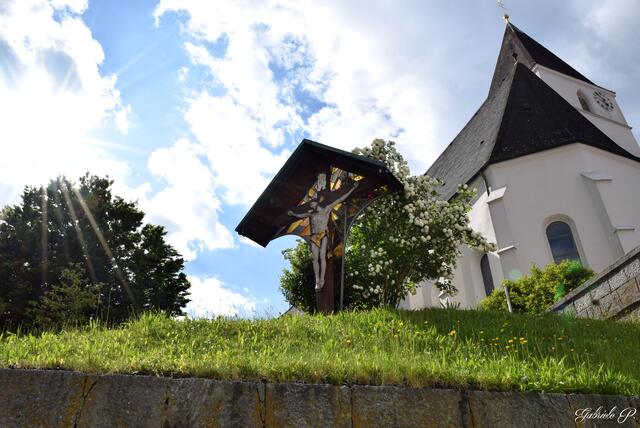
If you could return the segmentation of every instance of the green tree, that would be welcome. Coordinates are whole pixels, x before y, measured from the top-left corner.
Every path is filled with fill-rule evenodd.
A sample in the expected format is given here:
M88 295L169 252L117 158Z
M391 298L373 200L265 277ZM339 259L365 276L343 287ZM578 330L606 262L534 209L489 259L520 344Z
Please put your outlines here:
M553 263L541 268L535 265L531 266L531 273L516 280L504 280L503 284L508 287L513 310L515 312L540 313L545 312L552 304L566 293L576 288L593 276L594 272L584 267L577 261L564 261L558 264ZM480 302L480 308L508 311L504 288L498 288Z
M470 228L467 214L476 193L465 185L459 186L457 196L450 201L443 200L438 192L442 182L424 175L411 176L408 164L396 149L394 143L376 139L370 147L353 150L358 154L383 161L391 171L404 184L404 191L396 194L383 196L365 209L352 228L346 251L345 303L347 307L395 306L407 295L415 291L417 284L426 279L434 281L437 286L452 293L456 291L451 282L460 247L465 244L486 251L492 251L495 247ZM313 291L313 282L307 279L310 260L306 261L304 246L300 244L285 255L292 265L281 277L280 283L286 299L293 304L306 304L301 309L312 310L316 303L312 300L298 298L307 295L306 289Z
M40 315L47 298L50 305L64 301L55 297L79 291L78 298L84 302L84 288L92 292L97 287L96 308L92 309L97 317L110 322L121 322L133 314L149 309L163 310L175 315L182 314L181 308L187 303L188 280L183 272L184 260L164 239L166 232L162 227L143 223L144 214L134 202L128 202L112 193L112 180L86 174L76 184L62 177L52 181L45 187L25 187L20 204L4 207L0 216L0 322L10 328L18 325L31 326L47 318ZM77 265L83 266L87 281L71 279L71 272L79 276Z
M35 325L51 327L83 322L91 317L97 317L100 300L100 292L101 284L93 284L86 276L85 267L81 264L76 264L62 270L58 283L50 286L43 294L38 306L33 307L34 312Z
M309 284L315 284L315 278L312 263L312 255L307 243L302 240L298 240L295 248L284 250L282 253L285 260L289 262L290 268L284 270L280 279L280 289L284 296L286 301L293 306L308 312L314 311L315 307L315 288Z

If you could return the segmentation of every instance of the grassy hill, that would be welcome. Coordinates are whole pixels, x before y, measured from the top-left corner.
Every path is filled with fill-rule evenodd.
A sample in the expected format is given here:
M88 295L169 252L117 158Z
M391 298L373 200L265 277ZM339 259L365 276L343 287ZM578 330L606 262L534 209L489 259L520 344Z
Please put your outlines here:
M284 317L264 320L174 320L160 314L147 314L115 330L93 325L40 335L1 333L0 338L0 366L24 368L59 368L100 373L114 372L252 380L319 382L327 383L394 384L421 386L469 387L478 389L577 392L640 395L640 324L567 318L552 314L533 316L488 311L430 309L416 312L384 310L323 316Z

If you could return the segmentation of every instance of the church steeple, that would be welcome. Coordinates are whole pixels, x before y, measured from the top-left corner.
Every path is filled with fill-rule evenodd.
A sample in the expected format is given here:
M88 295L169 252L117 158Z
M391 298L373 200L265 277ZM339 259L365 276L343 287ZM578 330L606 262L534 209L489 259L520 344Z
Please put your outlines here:
M640 157L640 149L623 114L616 100L616 93L596 84L563 60L512 24L507 22L501 47L491 83L488 98L492 98L507 79L515 62L529 69L550 87L589 121L604 133L619 146L636 157Z
M630 153L610 138L519 60L516 64L513 60L503 82L487 99L466 125L429 169L426 174L443 180L442 196L448 199L455 195L457 183L468 183L491 164L497 163L575 143L581 143L640 163L640 158Z
M577 79L595 86L593 82L572 67L556 55L519 29L511 23L507 22L501 48L496 65L489 92L489 97L505 79L512 67L514 61L521 63L531 69L534 65L538 64L573 78Z

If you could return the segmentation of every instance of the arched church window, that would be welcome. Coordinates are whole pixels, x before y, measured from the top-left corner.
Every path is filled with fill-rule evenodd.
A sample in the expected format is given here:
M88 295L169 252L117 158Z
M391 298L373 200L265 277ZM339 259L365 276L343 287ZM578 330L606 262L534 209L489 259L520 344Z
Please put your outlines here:
M578 99L583 110L591 112L593 110L591 110L589 102L588 103L587 98L584 93L580 90L578 90L577 95Z
M574 237L570 227L567 223L560 221L554 221L547 226L546 233L549 244L552 254L555 263L559 263L565 260L574 260L581 261Z
M487 297L493 291L494 285L491 271L488 256L487 254L484 254L480 261L480 265L483 282L485 290Z

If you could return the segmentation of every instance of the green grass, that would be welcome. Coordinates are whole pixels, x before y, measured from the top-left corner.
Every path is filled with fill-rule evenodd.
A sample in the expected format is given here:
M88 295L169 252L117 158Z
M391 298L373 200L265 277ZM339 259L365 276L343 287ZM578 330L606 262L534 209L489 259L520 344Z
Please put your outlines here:
M430 309L417 312L381 310L324 316L285 317L262 320L174 320L158 314L147 314L119 328L111 329L95 325L39 335L4 333L0 335L0 367L69 369L98 373L115 372L251 380L319 382L323 383L390 384L425 386L465 387L496 390L520 390L640 395L640 324L576 319L550 314L531 316L488 311Z

